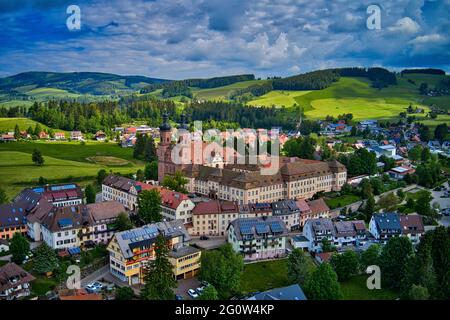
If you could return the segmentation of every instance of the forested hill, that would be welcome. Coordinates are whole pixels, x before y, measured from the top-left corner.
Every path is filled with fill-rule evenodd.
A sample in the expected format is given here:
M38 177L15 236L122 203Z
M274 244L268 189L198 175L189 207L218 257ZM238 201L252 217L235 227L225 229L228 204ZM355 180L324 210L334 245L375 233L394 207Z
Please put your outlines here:
M168 80L153 78L142 76L124 76L106 73L88 72L56 73L52 72L26 72L4 78L0 78L0 93L20 95L29 90L41 88L53 88L65 90L71 93L82 94L103 95L114 94L120 91L136 91L150 84L161 83L167 82Z

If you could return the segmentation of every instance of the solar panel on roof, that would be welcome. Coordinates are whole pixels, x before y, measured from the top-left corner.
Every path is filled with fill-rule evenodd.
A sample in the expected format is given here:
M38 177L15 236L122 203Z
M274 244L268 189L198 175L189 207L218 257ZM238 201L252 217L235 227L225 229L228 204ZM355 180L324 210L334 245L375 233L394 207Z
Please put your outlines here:
M43 193L44 192L44 188L40 187L41 188L36 188L32 189L34 192L39 193Z
M67 218L62 219L58 220L58 223L61 228L67 227L71 227L72 225L72 220Z
M258 223L260 224L256 224L256 232L259 234L264 234L269 232L269 228L266 224Z
M282 232L283 230L283 229L280 224L281 223L273 222L270 225L270 227L272 231L272 232L276 233L278 232Z

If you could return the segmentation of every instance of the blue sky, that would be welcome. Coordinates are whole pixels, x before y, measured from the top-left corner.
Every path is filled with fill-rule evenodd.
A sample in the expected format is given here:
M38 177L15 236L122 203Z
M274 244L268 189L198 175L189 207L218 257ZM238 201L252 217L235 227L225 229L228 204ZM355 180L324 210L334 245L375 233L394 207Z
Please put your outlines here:
M93 71L174 79L217 76L241 73L253 73L258 76L285 76L329 67L350 66L384 66L394 69L409 67L434 67L450 70L450 0L395 0L389 1L303 0L124 0L90 1L86 0L0 0L0 24L2 28L0 35L0 77L26 71ZM66 8L73 3L81 8L81 31L69 31L66 26ZM370 30L366 27L367 7L376 3L381 9L381 30Z

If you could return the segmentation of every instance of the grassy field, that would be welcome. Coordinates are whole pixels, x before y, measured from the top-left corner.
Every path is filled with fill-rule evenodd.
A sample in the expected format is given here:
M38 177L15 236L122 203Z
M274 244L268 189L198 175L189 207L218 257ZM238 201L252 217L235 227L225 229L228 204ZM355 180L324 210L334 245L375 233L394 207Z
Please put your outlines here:
M362 199L361 198L355 195L341 195L343 196L332 198L325 198L325 201L328 206L332 209L339 208L358 201Z
M265 291L274 288L290 285L287 275L287 259L283 259L281 260L277 260L246 264L244 268L244 273L241 284L241 291L244 293L249 293L259 291ZM309 263L309 267L313 270L315 265L311 257L307 255Z
M108 171L119 172L124 174L134 172L143 168L143 163L138 161L132 160L132 150L128 149L123 149L114 144L98 143L88 143L84 146L78 143L55 143L33 142L25 143L17 142L0 144L0 185L7 193L10 198L14 197L19 191L28 186L32 186L37 185L39 177L43 177L51 183L66 182L76 182L83 186L93 182L99 170L104 169ZM33 164L31 160L31 154L35 148L40 150L44 157L45 161L44 165L40 167ZM102 159L101 163L90 162L87 158Z
M255 100L251 101L247 104L255 106L268 106L266 107L275 106L284 106L288 107L292 106L297 103L296 98L300 96L305 95L312 91L284 91L274 90L262 96Z
M15 125L17 124L19 125L19 129L23 131L28 129L30 126L34 129L36 125L38 122L35 121L27 118L0 118L0 132L3 132L14 131ZM41 123L40 124L41 128L44 129L48 129L48 127ZM65 131L63 130L57 130L60 131Z
M440 76L414 75L398 77L398 84L381 90L371 87L371 82L365 78L359 78L341 77L339 81L334 83L326 89L310 91L273 91L263 96L248 102L249 105L262 105L266 106L277 105L284 105L288 107L297 104L304 108L306 117L314 119L322 119L327 115L337 116L344 113L352 113L355 120L370 119L388 119L397 118L399 113L403 111L411 104L429 110L428 105L435 104L445 109L450 109L450 97L446 96L438 97L424 97L419 94L418 87L422 82L428 82L430 86L438 82ZM440 115L436 120L424 119L424 123L434 126L438 123L450 120L450 115ZM407 79L413 79L417 84L410 83ZM424 115L417 115L417 117L424 117Z
M367 276L363 275L359 275L353 277L348 281L341 283L341 289L343 296L343 300L395 300L398 296L396 293L389 290L384 289L376 290L378 289L370 290L368 289L366 284Z
M252 80L248 81L244 81L225 86L214 88L209 89L191 88L192 92L197 99L204 100L223 100L227 98L228 94L237 89L243 89L255 84L262 84L268 81L266 80Z
M33 103L32 101L22 100L7 100L9 101L0 102L0 107L11 108L9 107L22 106L28 107L32 105Z
M71 93L65 90L54 88L41 87L39 88L33 89L26 92L27 95L32 96L38 99L57 98L76 98L80 96L81 95L77 94Z

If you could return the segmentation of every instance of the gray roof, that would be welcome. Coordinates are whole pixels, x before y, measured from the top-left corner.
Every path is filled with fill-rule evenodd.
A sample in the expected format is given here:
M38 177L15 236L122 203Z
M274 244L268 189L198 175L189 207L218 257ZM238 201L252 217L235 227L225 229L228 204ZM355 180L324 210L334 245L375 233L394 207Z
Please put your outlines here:
M170 256L177 259L188 255L196 253L202 251L192 246L183 246L172 250L169 254Z
M171 221L160 222L146 225L142 227L116 233L115 236L122 253L125 258L131 258L133 255L133 249L140 247L150 247L156 240L157 236L161 233L170 238L181 236L183 237L183 242L189 241L190 237L186 229L182 220L175 220Z
M311 219L309 220L312 225L313 230L315 233L320 232L324 233L331 232L334 236L335 232L335 229L331 219L327 218L320 218L316 219Z
M249 218L241 218L234 220L229 224L233 226L235 235L238 240L242 240L246 238L256 239L266 237L267 235L274 236L287 236L288 234L285 224L280 218L276 217L271 217L263 216L265 217Z
M397 231L400 233L402 229L401 227L400 220L400 215L397 213L381 213L373 216L374 219L377 227L380 230L392 230Z
M297 205L295 200L289 199L287 200L282 200L275 202L272 203L272 207L273 213L274 216L279 215L299 214L299 209Z
M298 284L295 284L290 286L279 288L277 288L256 294L246 300L307 300L307 299L301 288Z

